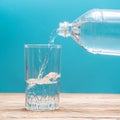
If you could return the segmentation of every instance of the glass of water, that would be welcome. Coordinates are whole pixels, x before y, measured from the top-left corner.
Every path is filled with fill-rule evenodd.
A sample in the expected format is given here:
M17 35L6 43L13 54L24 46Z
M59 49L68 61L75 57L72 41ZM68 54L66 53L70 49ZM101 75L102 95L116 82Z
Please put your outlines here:
M58 109L59 105L60 84L60 79L61 75L60 70L61 64L61 46L56 44L26 44L25 47L25 62L26 80L26 95L25 106L27 110L53 110Z

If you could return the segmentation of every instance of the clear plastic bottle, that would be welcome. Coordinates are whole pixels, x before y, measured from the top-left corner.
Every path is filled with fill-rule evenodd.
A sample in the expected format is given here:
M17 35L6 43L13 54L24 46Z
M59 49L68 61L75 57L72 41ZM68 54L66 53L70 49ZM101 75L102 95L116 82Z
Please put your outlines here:
M89 52L96 54L100 54L115 55L119 55L120 57L120 10L116 10L98 9L93 9L80 16L80 17L71 23L67 22L60 23L59 27L57 30L57 34L64 37L71 37L81 46Z

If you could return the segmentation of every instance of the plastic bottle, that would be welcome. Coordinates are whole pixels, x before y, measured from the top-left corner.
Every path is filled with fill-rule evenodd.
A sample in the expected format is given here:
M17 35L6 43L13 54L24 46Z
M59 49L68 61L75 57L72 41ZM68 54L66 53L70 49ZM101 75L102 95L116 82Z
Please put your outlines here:
M100 54L115 55L119 55L120 57L120 10L116 10L98 9L93 9L80 16L80 17L71 23L67 22L60 23L59 27L57 30L57 34L64 37L71 37L81 46L89 52L96 54Z

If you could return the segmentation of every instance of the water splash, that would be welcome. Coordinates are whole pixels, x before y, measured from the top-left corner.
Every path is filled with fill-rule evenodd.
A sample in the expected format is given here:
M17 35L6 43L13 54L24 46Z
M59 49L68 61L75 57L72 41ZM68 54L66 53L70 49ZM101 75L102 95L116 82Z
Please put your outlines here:
M55 84L56 83L58 78L60 78L60 75L59 74L54 72L52 72L48 73L47 75L44 75L46 76L41 79L33 79L35 78L31 79L28 79L26 82L29 84L28 89L32 88L33 87L37 84L42 84L40 85L45 84Z

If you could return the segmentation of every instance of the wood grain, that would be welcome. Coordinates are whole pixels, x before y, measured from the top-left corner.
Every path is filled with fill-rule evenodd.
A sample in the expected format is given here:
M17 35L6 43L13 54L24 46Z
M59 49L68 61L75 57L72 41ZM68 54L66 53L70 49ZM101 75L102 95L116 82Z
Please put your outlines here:
M27 111L25 108L25 95L23 94L17 93L11 93L7 94L3 93L0 93L0 120L52 120L64 120L62 119L69 120L120 120L120 95L118 94L75 94L61 94L61 98L60 107L58 110L52 111Z

